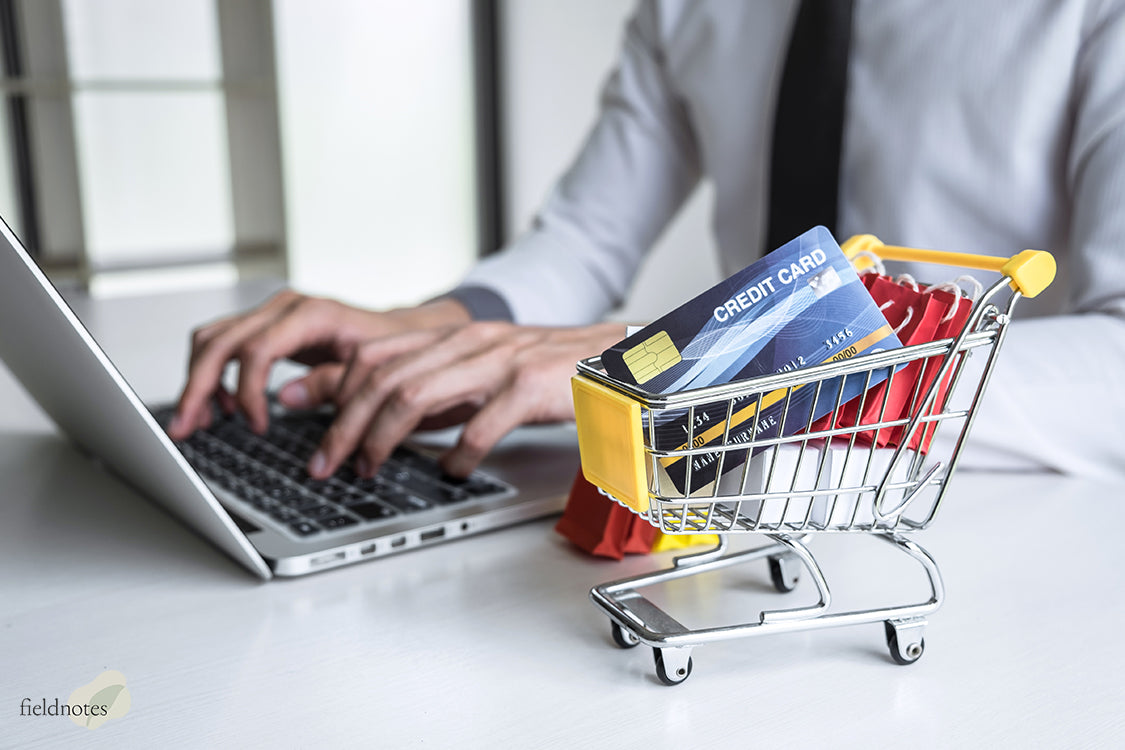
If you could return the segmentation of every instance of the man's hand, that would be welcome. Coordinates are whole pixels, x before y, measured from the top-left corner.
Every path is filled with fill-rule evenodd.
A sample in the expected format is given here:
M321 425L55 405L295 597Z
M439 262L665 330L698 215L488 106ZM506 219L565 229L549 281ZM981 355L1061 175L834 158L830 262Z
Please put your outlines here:
M279 359L286 358L312 365L328 362L346 363L352 360L361 342L404 332L469 322L469 314L459 302L447 299L412 308L378 312L348 306L335 301L301 295L287 290L276 295L256 309L200 327L193 334L188 379L168 431L172 439L183 439L210 421L210 402L215 398L226 411L242 410L253 430L263 433L268 425L268 411L265 393L270 367ZM223 388L221 381L225 367L232 361L240 363L237 391L232 395Z
M569 380L579 359L593 356L624 337L626 327L615 323L576 328L541 328L494 322L475 323L413 331L372 339L356 347L347 365L332 364L314 368L309 374L284 386L279 395L283 404L293 407L308 407L335 401L340 413L308 465L309 474L319 479L330 475L355 451L357 472L370 477L404 438L417 428L466 423L458 444L441 459L445 470L456 476L466 476L504 435L519 425L570 420L574 414Z

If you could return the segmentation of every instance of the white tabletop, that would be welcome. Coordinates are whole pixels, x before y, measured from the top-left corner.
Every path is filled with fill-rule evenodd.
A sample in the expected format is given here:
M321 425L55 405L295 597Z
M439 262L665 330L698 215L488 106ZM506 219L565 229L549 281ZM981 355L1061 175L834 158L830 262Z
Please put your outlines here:
M650 649L619 650L610 641L608 621L586 598L591 586L670 563L668 556L634 557L618 563L589 558L568 545L544 521L300 579L262 583L70 447L0 367L0 747L106 746L635 747L768 746L880 747L903 741L914 747L1120 747L1125 741L1125 658L1115 644L1125 622L1121 588L1125 551L1117 537L1125 517L1119 489L1048 475L958 475L934 527L914 537L936 557L946 582L947 604L930 618L922 660L903 668L889 660L880 624L726 641L696 648L693 676L671 689L656 682ZM149 400L171 397L182 371L186 325L253 300L244 294L162 298L159 308L135 299L76 306L125 373ZM920 574L887 546L862 535L832 535L812 542L838 601L899 605L927 595ZM651 596L690 627L752 619L761 608L777 606L764 564L680 581ZM125 674L132 704L129 714L91 731L64 718L19 716L22 699L61 701L108 668ZM785 600L808 601L813 594L806 578Z

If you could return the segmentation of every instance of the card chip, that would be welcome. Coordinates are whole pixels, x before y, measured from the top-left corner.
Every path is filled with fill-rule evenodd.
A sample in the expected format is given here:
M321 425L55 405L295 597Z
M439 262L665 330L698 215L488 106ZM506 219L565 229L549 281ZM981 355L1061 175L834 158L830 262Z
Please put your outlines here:
M623 355L623 361L638 384L643 384L681 361L682 357L666 331L660 331L645 341L626 351Z

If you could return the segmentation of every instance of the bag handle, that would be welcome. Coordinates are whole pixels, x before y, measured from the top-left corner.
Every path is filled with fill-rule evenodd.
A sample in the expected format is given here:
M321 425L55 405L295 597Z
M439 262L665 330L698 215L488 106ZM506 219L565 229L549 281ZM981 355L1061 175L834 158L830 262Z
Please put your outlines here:
M868 235L854 235L841 246L845 254L861 269L873 263L870 258L864 257L860 253L872 253L885 260L922 262L999 272L1010 280L1011 288L1032 299L1049 286L1055 277L1056 263L1052 255L1045 251L1025 250L1009 258L910 248L883 244L876 236Z

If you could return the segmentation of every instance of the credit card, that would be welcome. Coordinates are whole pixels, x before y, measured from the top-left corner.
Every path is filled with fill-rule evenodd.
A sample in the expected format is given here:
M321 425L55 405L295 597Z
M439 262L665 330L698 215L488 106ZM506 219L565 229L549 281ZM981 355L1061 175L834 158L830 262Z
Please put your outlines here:
M902 346L828 229L818 225L603 352L601 362L610 376L654 394L672 393L808 367ZM796 434L840 403L848 401L888 377L886 370L868 376L864 374L825 381L818 389L813 385L747 397L731 406L726 402L701 405L692 410L658 412L654 426L656 450L678 450L721 443L725 433L728 444L743 444L751 440ZM718 453L693 455L691 487L687 488L684 457L670 457L661 462L678 489L688 494L715 479ZM746 452L729 452L722 462L724 472L747 460Z

